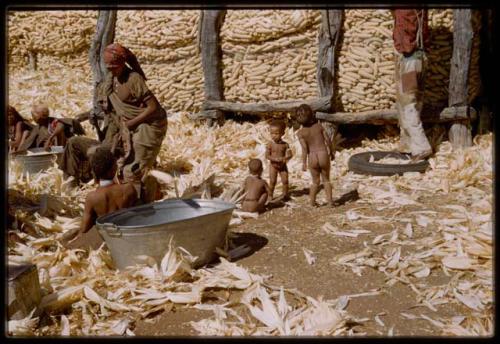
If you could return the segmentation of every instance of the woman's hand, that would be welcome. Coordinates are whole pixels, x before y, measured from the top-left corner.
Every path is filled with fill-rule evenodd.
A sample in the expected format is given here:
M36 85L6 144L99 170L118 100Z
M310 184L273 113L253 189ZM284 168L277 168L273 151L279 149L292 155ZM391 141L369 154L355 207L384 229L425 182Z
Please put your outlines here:
M127 120L129 121L125 121L125 126L126 126L128 130L132 130L136 127L136 123L132 120Z

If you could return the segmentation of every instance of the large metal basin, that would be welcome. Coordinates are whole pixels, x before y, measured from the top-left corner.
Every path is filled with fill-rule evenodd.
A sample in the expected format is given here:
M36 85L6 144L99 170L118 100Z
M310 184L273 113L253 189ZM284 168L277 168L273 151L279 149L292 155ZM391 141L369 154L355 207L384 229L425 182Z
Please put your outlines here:
M99 232L103 237L110 250L111 255L117 268L122 269L127 266L137 264L137 255L145 255L153 257L159 265L167 250L171 236L173 245L183 247L193 255L198 257L193 264L194 268L207 264L216 257L215 251L216 247L225 248L228 227L235 205L220 200L190 199L186 200L174 199L121 210L98 218L96 224Z
M36 153L46 153L41 155L29 155L26 153L21 154L17 154L13 156L15 160L19 162L23 170L23 174L34 174L46 170L51 167L56 160L59 163L62 158L64 151L64 146L52 146L50 152L45 151L43 147L39 148L33 148L28 150L29 152Z

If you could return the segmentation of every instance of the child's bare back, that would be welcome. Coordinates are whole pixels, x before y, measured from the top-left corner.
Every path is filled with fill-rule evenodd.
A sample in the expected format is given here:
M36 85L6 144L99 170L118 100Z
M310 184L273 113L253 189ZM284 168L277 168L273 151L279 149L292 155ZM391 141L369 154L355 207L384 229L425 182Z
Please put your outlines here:
M329 138L322 126L315 120L313 111L308 105L300 105L296 111L297 116L297 120L303 127L297 133L302 149L303 172L307 170L308 164L312 179L312 184L310 190L310 204L316 207L316 197L319 190L320 179L322 178L327 199L330 204L333 205L332 194L332 188L330 182L330 158L332 161L334 156L331 147L331 143Z
M322 170L330 170L330 157L329 150L325 143L325 132L323 128L320 123L316 123L309 127L305 127L300 129L297 134L300 140L305 142L307 148L307 152L309 163L309 168L316 170L319 172Z
M105 187L101 187L87 195L86 206L87 204L98 217L121 209L133 206L137 200L137 194L133 185L129 183L124 184L113 184Z
M242 210L248 212L263 212L269 195L269 187L265 180L261 179L262 169L262 162L258 159L252 159L249 163L249 168L252 175L248 176L245 180L243 187L245 193L245 197L242 203Z

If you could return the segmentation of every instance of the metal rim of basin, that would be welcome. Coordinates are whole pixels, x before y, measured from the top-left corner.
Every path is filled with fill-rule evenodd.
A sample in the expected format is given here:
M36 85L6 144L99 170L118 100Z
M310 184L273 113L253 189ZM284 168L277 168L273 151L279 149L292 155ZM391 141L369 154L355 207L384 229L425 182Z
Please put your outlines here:
M232 211L237 207L233 204L219 199L168 199L161 201L119 210L115 212L99 217L96 221L96 224L100 227L107 230L107 227L112 227L116 228L118 227L122 230L142 229L157 226L156 224L148 225L115 225L112 220L114 218L125 213L132 211L139 212L146 209L163 204L182 202L189 202L191 201L199 203L214 202L226 207L224 208L210 213L197 216L199 218L211 216L215 214ZM184 221L187 219L177 219L168 223L172 224Z

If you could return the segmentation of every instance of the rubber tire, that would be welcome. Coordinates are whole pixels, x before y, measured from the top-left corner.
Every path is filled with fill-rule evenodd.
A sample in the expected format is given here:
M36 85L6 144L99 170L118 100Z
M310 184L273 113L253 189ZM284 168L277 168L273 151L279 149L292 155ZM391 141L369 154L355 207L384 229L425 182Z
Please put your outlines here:
M425 160L414 163L404 164L382 164L373 162L369 162L371 156L373 155L375 161L388 157L399 159L410 159L412 155L405 153L382 151L374 151L370 152L365 152L356 154L350 157L348 163L348 167L350 171L360 174L379 176L389 176L397 174L401 175L407 172L417 172L424 173L429 166L429 162Z

